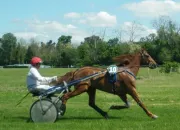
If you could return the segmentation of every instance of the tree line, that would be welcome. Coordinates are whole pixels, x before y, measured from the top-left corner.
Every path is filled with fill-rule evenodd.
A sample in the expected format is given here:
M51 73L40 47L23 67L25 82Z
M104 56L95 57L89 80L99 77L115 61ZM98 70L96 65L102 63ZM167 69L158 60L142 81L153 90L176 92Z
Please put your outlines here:
M170 19L162 17L153 22L153 26L157 29L157 33L152 33L145 37L141 37L139 41L133 41L133 35L132 36L129 41L122 41L117 37L112 38L107 41L100 37L101 36L94 35L84 38L84 42L83 40L78 47L71 43L72 36L67 36L63 35L58 38L57 43L50 40L47 42L38 42L33 39L27 43L24 39L19 40L11 33L7 33L3 35L0 39L0 65L19 64L28 64L33 56L40 56L43 60L44 64L58 67L61 66L71 66L69 65L78 66L106 65L112 64L112 57L117 56L122 54L126 54L133 53L140 48L145 48L151 56L155 59L158 64L162 64L169 61L170 62L174 61L176 62L180 62L180 29L178 25ZM133 34L137 31L133 30L132 34Z

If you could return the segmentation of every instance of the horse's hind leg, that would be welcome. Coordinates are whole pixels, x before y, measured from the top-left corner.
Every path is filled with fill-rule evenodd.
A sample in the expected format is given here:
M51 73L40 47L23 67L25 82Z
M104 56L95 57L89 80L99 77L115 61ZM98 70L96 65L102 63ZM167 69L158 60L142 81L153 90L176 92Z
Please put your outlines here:
M105 112L97 106L95 104L95 99L96 89L94 88L89 88L89 90L87 92L89 96L89 106L91 106L93 108L105 118L106 118L107 120L108 116L107 112Z
M137 103L142 109L143 107L143 109L149 117L154 118L152 119L157 119L155 118L159 117L153 114L149 111L147 109L140 99L139 98L135 88L133 87L130 91L130 93L129 93L132 97Z
M125 94L121 95L118 96L123 100L121 101L124 101L126 109L127 108L131 107L130 106L130 104L128 100L127 99L127 95Z
M117 105L113 105L109 108L112 109L122 109L129 108L130 107L130 103L128 102L126 94L125 93L123 94L118 95L122 100L125 104L124 106Z

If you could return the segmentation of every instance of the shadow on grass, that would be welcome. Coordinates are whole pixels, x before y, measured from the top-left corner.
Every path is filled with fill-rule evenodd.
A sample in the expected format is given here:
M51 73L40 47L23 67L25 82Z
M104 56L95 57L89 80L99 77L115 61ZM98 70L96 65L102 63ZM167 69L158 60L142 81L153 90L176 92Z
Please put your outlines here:
M118 120L122 118L120 117L114 117L112 116L107 119L106 119L102 117L86 117L82 116L84 117L78 117L80 116L77 117L72 116L68 117L65 117L57 118L56 122L64 121L69 120L110 120L114 119L112 120L117 119ZM30 117L19 116L17 117L12 117L15 119L21 120L23 122L29 123L33 123L33 122L30 118Z
M83 117L78 116L78 117L71 116L69 117L62 117L57 119L57 121L66 120L109 120L114 119L112 120L117 119L119 119L117 120L121 119L121 117L117 117L111 116L107 119L106 119L102 117L87 117L83 116Z
M27 123L32 122L30 118L31 117L17 116L19 117L14 117L14 118L27 122Z

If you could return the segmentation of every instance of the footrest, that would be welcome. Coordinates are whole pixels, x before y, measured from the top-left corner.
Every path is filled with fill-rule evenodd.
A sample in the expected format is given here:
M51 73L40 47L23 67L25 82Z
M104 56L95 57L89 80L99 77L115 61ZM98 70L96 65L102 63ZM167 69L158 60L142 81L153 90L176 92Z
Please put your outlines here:
M35 97L36 96L40 96L42 93L35 91L37 92L32 92L32 96Z

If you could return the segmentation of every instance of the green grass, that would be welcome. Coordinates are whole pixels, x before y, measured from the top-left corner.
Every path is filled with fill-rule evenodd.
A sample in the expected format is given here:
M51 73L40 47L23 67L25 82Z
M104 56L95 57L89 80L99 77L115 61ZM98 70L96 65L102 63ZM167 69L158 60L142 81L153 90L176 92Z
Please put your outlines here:
M130 109L118 110L109 110L109 106L117 104L118 105L124 104L118 97L104 92L98 91L97 92L96 102L99 107L108 112L110 118L107 120L103 119L98 113L88 106L88 97L86 93L82 94L67 101L67 109L65 115L54 123L38 123L26 122L29 118L29 110L31 105L37 98L30 95L17 107L14 107L17 103L27 92L25 82L28 69L0 69L0 130L24 130L24 129L28 130L32 129L33 130L63 130L75 130L73 129L82 130L100 130L98 129L107 130L117 130L121 129L126 130L136 129L140 130L149 129L164 129L171 130L180 129L180 125L179 121L180 117L180 74L175 73L169 74L162 74L158 72L158 69L148 71L148 69L144 68L140 70L138 75L137 86L137 90L141 98L141 99L150 111L159 116L159 118L155 120L150 119L139 106L135 103L133 99L129 96L128 97L131 103ZM62 75L66 72L72 69L40 69L42 75L47 76Z

